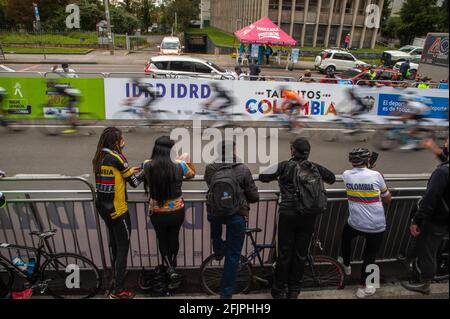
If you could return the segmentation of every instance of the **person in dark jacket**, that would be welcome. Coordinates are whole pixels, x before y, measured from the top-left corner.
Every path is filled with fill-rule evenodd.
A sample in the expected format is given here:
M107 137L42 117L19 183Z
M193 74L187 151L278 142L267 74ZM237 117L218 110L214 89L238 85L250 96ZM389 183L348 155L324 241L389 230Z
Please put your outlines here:
M306 260L311 239L315 229L316 216L302 216L302 212L299 211L297 203L297 192L294 184L295 170L298 163L308 160L311 149L310 143L304 138L298 138L291 145L292 159L279 163L276 170L273 168L269 168L270 172L261 174L259 178L261 182L267 183L278 179L281 194L279 210L277 253L278 253L272 290L272 296L276 299L297 299L302 287L303 274ZM333 184L336 179L334 174L323 166L313 163L318 169L324 181L329 184Z
M437 254L443 237L448 236L449 230L449 200L450 196L449 185L449 160L447 155L447 161L439 165L432 175L428 183L426 191L412 220L410 228L411 235L416 238L415 255L417 258L417 265L420 271L420 276L407 282L402 282L402 286L409 290L426 294L431 294L430 284L435 275L437 267ZM448 155L448 142L447 144L447 153Z
M400 72L401 74L402 80L406 80L408 77L408 72L410 69L410 61L408 60L401 64L400 68Z
M213 250L217 260L221 260L225 256L225 261L220 291L221 299L228 299L232 298L241 253L245 239L246 222L249 215L249 203L255 203L259 201L259 193L250 171L248 167L240 162L236 155L236 147L235 143L226 141L219 145L219 157L214 163L207 165L205 172L205 179L209 188L214 175L222 168L226 166L231 166L234 175L241 189L243 196L243 202L239 211L230 216L216 216L210 206L207 207L208 213L208 220L211 224L211 237L213 246ZM226 240L223 242L222 235L224 224L226 227Z
M250 75L250 80L253 81L257 81L261 72L261 68L260 67L257 63L256 59L253 59L252 62L249 67Z

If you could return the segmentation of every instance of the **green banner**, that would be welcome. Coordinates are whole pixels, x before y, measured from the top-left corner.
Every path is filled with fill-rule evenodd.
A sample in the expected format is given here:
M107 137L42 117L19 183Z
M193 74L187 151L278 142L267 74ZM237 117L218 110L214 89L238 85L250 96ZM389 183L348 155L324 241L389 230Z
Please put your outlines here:
M13 77L9 78L0 78L0 87L3 87L7 92L7 96L1 107L8 113L10 117L20 119L31 119L41 117L44 113L49 114L53 111L48 109L60 110L64 109L65 102L61 96L52 94L52 90L48 87L49 85L48 79L40 78L20 78ZM105 119L104 79L100 78L59 78L51 80L54 82L66 84L81 91L81 99L76 107L79 112L87 112L95 114L97 119ZM46 109L44 111L44 105L46 105Z

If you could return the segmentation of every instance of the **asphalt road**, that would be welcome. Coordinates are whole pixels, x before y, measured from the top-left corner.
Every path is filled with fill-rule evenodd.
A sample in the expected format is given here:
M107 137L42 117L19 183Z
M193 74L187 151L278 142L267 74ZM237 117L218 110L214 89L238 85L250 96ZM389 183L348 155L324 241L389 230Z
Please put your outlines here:
M0 128L0 169L7 172L9 176L20 174L60 174L74 176L90 174L89 180L92 181L91 164L102 128L97 128L94 136L69 136L57 137L45 135L35 128L30 128L23 132L15 133L7 133ZM336 174L340 174L351 166L347 161L348 152L355 146L364 146L372 148L371 142L362 142L344 136L338 131L303 131L301 135L310 138L312 146L311 160L326 166ZM438 162L430 151L404 151L396 150L388 152L381 152L377 168L385 174L405 174L432 173ZM136 165L149 158L156 138L162 135L170 135L170 129L161 129L152 128L125 133L126 145L124 152L131 166ZM297 136L284 131L280 131L277 148L272 149L273 154L277 154L280 161L290 157L289 141ZM248 151L256 143L246 141L244 162L249 162ZM201 157L201 163L196 164L198 176L204 174L205 161ZM257 163L248 164L254 174L258 174L261 163L257 158ZM336 142L327 142L325 136L336 135L342 137ZM59 185L49 185L50 189L67 188L69 184L60 183ZM197 182L193 182L192 189L202 189L203 185ZM201 136L191 134L191 148L193 144L193 139L200 141ZM425 186L424 182L416 182L408 185L413 186ZM16 186L11 184L6 187L10 190ZM264 188L272 188L276 185L265 185ZM206 145L209 141L203 141L202 146ZM6 188L4 181L1 186ZM33 184L39 189L40 185Z

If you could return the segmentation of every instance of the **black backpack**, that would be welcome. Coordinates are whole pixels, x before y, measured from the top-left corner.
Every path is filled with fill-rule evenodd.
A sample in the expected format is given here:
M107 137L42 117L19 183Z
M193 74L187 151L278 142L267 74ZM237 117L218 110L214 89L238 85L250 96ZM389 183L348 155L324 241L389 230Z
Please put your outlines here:
M214 215L223 217L226 216L231 216L239 212L242 206L242 191L233 171L233 166L223 166L214 173L211 180L207 200L210 212Z
M322 177L316 165L308 161L304 161L296 164L294 175L294 183L296 190L296 197L300 214L304 216L315 216L326 212L327 206L327 196Z

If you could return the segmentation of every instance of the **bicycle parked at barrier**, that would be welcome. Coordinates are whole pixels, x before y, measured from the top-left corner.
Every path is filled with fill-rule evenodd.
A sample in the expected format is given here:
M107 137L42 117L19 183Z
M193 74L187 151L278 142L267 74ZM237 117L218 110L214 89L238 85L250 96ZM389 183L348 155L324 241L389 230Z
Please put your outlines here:
M52 253L45 241L56 234L56 229L44 232L35 231L30 233L31 236L37 236L39 240L37 248L33 247L22 246L5 243L0 243L0 249L4 249L12 251L26 251L27 255L31 255L35 256L35 265L32 269L15 264L0 253L0 298L4 298L12 291L16 275L26 282L25 287L41 294L49 294L55 298L70 299L81 299L90 298L96 295L100 288L102 283L102 278L98 269L92 261L80 255L71 253Z
M236 279L234 294L242 294L249 293L256 282L268 287L272 285L274 264L273 263L267 268L260 253L267 249L274 250L276 245L270 244L257 244L253 235L262 231L260 228L246 229L246 236L249 238L254 250L246 256L241 256ZM345 276L343 269L338 261L330 257L322 255L314 255L313 252L316 247L321 251L323 250L320 240L314 235L310 244L304 276L303 283L304 288L337 289L343 289ZM200 269L200 278L203 289L206 293L218 296L222 277L224 260L220 260L213 254L204 260Z
M44 134L52 136L67 135L95 135L94 127L99 120L98 114L90 112L80 112L78 106L82 98L81 93L78 89L72 87L68 84L62 84L49 80L47 86L46 96L48 96L46 103L43 104L36 121L35 126L39 128Z

